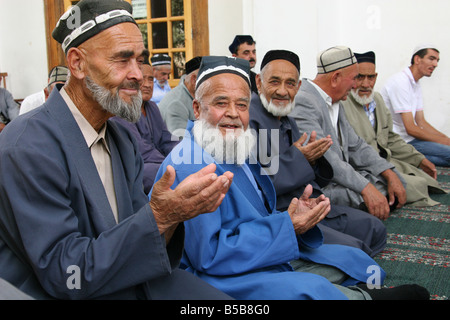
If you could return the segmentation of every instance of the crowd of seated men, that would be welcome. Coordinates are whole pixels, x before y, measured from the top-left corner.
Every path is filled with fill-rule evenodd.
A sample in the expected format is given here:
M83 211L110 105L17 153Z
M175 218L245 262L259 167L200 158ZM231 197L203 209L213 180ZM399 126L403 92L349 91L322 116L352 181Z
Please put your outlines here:
M300 79L301 65L299 55L287 50L270 50L263 58L259 75L250 70L256 66L256 43L250 35L237 35L228 48L232 56L200 56L186 62L186 72L175 89L167 81L172 59L165 55L149 55L127 1L81 0L75 10L63 15L51 35L64 49L67 65L52 69L46 89L24 100L21 107L11 102L11 93L0 90L0 299L72 299L275 300L279 299L356 300L429 300L428 290L413 283L391 288L383 287L385 272L373 259L386 246L386 228L382 222L403 205L436 206L429 193L445 193L436 180L436 166L449 166L449 138L425 122L418 79L430 76L439 61L439 52L434 46L422 45L413 51L411 66L393 77L380 94L373 90L377 78L375 52L355 53L347 46L335 46L317 54L317 76L313 79ZM72 29L70 21L79 12L81 21L93 28Z

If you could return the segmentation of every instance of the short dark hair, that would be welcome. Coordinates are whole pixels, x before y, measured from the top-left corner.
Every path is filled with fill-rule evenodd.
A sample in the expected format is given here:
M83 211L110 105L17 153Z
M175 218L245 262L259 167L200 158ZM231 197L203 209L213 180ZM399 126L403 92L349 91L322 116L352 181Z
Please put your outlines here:
M433 50L439 53L439 50L438 50L434 48L426 48L418 51L412 56L411 61L411 65L414 65L414 62L415 56L419 56L420 58L424 58L427 54L429 49Z
M256 41L246 41L244 42L243 42L237 46L235 51L234 54L237 54L241 45L245 43L249 45L253 45L254 43L256 46Z

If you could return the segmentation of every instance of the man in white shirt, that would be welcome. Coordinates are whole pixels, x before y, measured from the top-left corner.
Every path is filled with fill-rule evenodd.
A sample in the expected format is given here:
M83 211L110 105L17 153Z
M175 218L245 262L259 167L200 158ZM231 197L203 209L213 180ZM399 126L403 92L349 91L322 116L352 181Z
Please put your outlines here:
M392 76L386 83L381 92L386 104L392 113L394 131L400 135L404 140L412 145L432 162L437 166L450 166L450 138L427 122L424 115L422 91L419 81L422 77L430 77L437 66L440 58L439 51L430 45L420 45L414 49L411 62L411 66Z

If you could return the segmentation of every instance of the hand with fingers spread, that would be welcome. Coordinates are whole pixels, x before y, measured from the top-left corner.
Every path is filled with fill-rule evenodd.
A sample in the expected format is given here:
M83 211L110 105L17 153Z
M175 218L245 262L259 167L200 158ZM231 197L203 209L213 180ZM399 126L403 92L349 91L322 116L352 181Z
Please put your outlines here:
M330 135L316 141L317 135L316 131L312 131L308 144L304 145L307 139L307 132L303 133L302 137L293 144L300 150L311 165L314 165L315 161L324 155L326 151L330 148L332 144L332 140Z
M201 170L189 176L185 179L172 191L171 187L175 181L176 173L173 167L168 166L166 171L159 181L155 183L151 196L150 204L161 234L167 231L173 231L179 223L193 218L201 214L215 211L222 202L232 182L233 174L229 172L224 173L221 177L214 173L216 169L215 164L211 164ZM166 241L170 240L166 236Z
M306 232L322 221L329 212L331 207L329 199L323 195L322 195L317 198L310 198L313 189L311 185L308 185L305 189L302 195L299 199L293 198L288 209L288 212L291 218L296 234L302 234Z

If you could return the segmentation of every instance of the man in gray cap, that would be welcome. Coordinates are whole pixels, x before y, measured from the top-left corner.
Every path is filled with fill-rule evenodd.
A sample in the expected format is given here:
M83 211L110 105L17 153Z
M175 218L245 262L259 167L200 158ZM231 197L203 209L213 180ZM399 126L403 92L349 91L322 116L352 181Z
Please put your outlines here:
M107 120L115 115L132 122L138 120L141 114L142 97L140 91L143 76L140 69L145 51L141 33L132 16L131 5L126 1L83 0L61 17L52 35L62 45L71 77L60 91L54 90L43 107L17 118L0 136L0 273L0 277L35 299L219 299L228 297L206 283L178 268L184 245L183 221L199 214L214 211L221 202L231 182L231 175L216 176L214 164L195 173L176 188L170 188L176 176L172 167L154 186L150 201L143 189L143 162L136 139L124 126Z
M393 129L392 117L386 106L382 96L374 90L377 78L375 53L371 51L361 54L355 53L358 62L359 72L356 86L351 92L347 100L342 102L347 119L354 129L358 136L362 137L371 146L384 158L393 164L406 182L406 192L407 196L406 203L417 206L429 206L439 204L429 197L429 192L444 193L437 180L437 172L434 164L412 146L404 141Z
M346 119L341 100L346 100L349 92L355 85L355 81L359 73L356 59L350 48L342 46L330 48L320 53L317 58L318 73L314 80L304 79L296 98L296 106L290 115L295 119L300 131L305 132L311 132L316 130L318 139L330 135L333 141L331 148L324 155L333 168L334 175L331 183L321 189L334 204L350 206L363 209L383 220L387 219L391 211L404 205L406 201L405 189L392 164L379 156L374 149L355 133L353 129Z
M48 78L48 83L46 87L42 90L38 92L26 97L23 101L21 105L19 114L23 114L32 110L42 105L48 98L55 87L59 90L63 86L67 80L68 76L68 69L64 66L55 66L50 72Z

